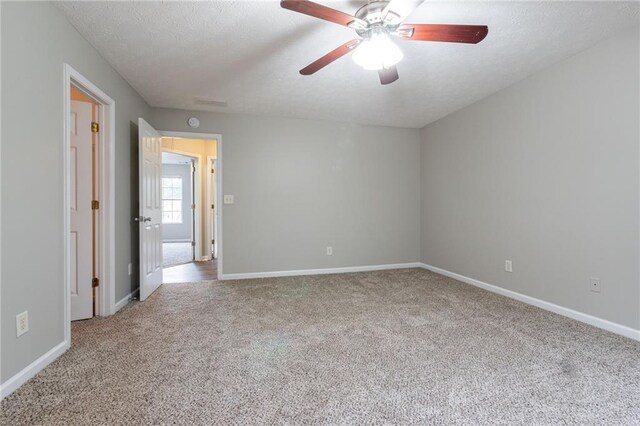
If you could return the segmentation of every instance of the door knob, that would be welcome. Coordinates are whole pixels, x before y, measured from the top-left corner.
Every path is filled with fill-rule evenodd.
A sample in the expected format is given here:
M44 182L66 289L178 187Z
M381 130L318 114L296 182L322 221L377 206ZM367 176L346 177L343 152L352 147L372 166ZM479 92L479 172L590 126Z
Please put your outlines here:
M139 222L149 222L153 219L151 217L139 216L134 218L134 221Z

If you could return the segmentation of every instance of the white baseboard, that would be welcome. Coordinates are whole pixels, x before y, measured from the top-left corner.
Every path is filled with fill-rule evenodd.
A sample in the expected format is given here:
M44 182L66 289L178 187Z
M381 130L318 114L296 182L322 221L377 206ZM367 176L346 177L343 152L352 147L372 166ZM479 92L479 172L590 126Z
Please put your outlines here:
M421 268L422 264L418 262L408 263L364 266L315 269L281 271L246 273L221 274L220 280L234 280L260 278L276 277L297 276L332 274L359 272L397 269L416 268Z
M0 385L0 399L3 399L21 386L56 359L70 347L70 343L65 341L57 345L26 367L21 371ZM139 290L137 289L115 304L115 313L127 304L131 298L138 294Z
M0 385L0 399L3 399L21 386L65 352L70 347L70 343L66 341L60 343L33 362L18 373Z
M440 268L425 264L420 264L423 268L431 271L457 280L522 302L578 321L630 338L635 340L640 341L640 330L616 323L574 310L542 300L506 289L455 273Z
M123 298L115 304L115 308L114 313L119 311L122 308L130 301L132 297L134 297L138 294L139 290L140 289L136 289L128 295L127 296Z

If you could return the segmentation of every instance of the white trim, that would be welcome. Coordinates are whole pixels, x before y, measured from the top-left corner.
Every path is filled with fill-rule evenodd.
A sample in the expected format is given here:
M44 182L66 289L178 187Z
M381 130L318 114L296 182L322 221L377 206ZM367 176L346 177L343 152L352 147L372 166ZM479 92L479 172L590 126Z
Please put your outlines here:
M517 300L522 302L578 321L636 340L640 341L640 331L632 328L558 305L542 300L506 289L455 273L440 268L425 264L420 264L423 268L431 271L486 290L504 296Z
M411 263L405 263L363 266L314 269L279 271L248 273L242 273L224 274L218 279L225 280L235 280L261 278L275 277L298 276L333 274L386 270L416 268L421 268L423 264L416 262Z
M103 130L100 134L99 173L99 189L100 201L98 239L101 243L99 250L99 276L101 283L99 287L97 313L102 316L107 316L115 313L115 151L115 101L68 64L64 63L63 68L63 180L63 267L64 291L64 319L65 341L71 341L70 313L70 256L69 235L70 223L69 206L70 164L69 153L71 141L68 126L70 118L70 91L72 85L79 88L97 101L100 109L100 124Z
M136 289L128 295L119 301L115 303L115 311L114 313L119 311L121 309L126 305L139 293L139 289Z
M215 163L215 167L217 170L217 164L216 160L217 154L217 145L216 148L216 157L209 155L206 156L206 165L202 172L205 174L205 193L206 197L205 206L206 215L205 216L205 238L204 243L209 249L207 250L206 261L211 260L215 254L211 250L211 243L208 242L212 239L214 240L217 238L214 234L214 230L215 226L212 226L210 215L212 213L209 207L212 203L215 206L213 214L217 214L217 209L220 207L217 203L217 199L212 199L211 195L212 193L212 189L210 168ZM213 176L217 179L217 176Z
M223 150L222 136L218 135L216 147L216 157L217 171L218 175L216 179L216 204L218 208L216 224L217 237L216 245L217 262L216 260L217 267L217 279L219 280L223 279L223 209L223 205L222 201L223 197L222 187L223 175L223 161L222 148Z
M46 367L66 351L70 346L69 341L63 341L57 345L9 379L0 385L0 399L3 399L12 393Z
M223 157L222 152L223 146L221 134L207 133L200 133L168 131L159 131L161 136L165 137L216 140L216 150L217 172L216 205L222 207L223 205L222 201ZM219 245L218 247L217 270L217 276L218 280L223 280L223 229L222 225L223 221L223 208L219 208L217 218L217 227L218 233L217 237Z
M112 315L115 311L115 120L115 101L108 97L104 97L100 100L105 103L101 108L101 122L106 131L100 133L101 142L100 151L100 160L101 176L99 189L102 200L102 204L99 210L100 238L103 242L99 264L100 268L99 273L105 285L101 286L101 304L99 313L103 316Z

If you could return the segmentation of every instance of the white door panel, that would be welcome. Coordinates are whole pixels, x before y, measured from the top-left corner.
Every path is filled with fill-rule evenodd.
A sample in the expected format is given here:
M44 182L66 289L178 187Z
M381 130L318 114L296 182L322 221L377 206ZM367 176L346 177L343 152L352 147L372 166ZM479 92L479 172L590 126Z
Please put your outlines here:
M70 252L71 268L70 272L71 286L71 320L78 320L93 317L92 263L92 213L91 209L92 193L92 135L91 131L92 111L92 104L85 102L71 101L71 119L69 125L71 135L70 164Z
M161 178L162 174L161 163L161 135L143 119L139 117L139 193L140 215L139 219L140 227L140 300L144 300L156 290L162 283L162 245Z

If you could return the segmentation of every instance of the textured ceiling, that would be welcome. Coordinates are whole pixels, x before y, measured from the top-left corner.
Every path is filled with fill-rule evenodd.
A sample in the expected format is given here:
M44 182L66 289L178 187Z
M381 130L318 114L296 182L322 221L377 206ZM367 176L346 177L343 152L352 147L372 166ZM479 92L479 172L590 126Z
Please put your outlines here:
M353 30L282 9L277 1L167 2L66 2L57 4L72 23L151 106L333 120L406 127L420 127L491 94L543 68L572 55L625 28L639 23L639 5L635 2L431 2L427 1L406 20L413 23L487 24L490 28L487 38L478 45L398 41L406 57L398 66L400 81L381 87L376 71L363 71L346 56L312 76L300 76L297 71L339 45L355 37ZM365 2L359 1L320 2L328 6L352 13ZM210 98L228 101L226 107L201 106L193 98Z

